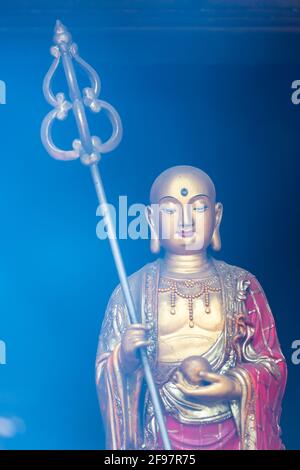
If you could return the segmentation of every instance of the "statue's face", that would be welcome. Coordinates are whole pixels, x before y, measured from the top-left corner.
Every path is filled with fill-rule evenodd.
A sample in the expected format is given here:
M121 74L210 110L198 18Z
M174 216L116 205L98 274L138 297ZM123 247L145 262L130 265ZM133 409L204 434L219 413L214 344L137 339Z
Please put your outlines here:
M151 212L150 221L153 229L159 238L161 245L166 251L179 254L188 254L202 251L206 249L210 244L215 227L220 221L222 210L222 204L215 204L215 189L213 184L209 177L203 172L197 168L186 166L180 166L171 168L160 175L153 184L151 191Z

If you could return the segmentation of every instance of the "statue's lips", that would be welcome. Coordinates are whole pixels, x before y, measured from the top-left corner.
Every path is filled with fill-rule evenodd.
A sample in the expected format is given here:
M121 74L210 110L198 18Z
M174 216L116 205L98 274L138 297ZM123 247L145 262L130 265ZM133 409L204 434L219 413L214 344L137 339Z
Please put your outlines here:
M177 232L178 235L183 238L190 238L194 235L194 231L191 229L187 230L185 230Z

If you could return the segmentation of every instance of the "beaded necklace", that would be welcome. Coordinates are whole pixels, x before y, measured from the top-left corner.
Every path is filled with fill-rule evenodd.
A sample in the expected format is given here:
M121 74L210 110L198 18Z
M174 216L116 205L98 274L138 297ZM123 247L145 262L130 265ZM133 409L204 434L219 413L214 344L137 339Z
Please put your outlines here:
M165 293L170 292L170 315L176 315L176 296L183 298L188 300L189 322L189 327L194 328L194 300L204 295L205 314L209 314L211 312L210 307L210 298L209 294L219 292L221 291L221 287L215 287L218 282L218 277L216 276L202 280L195 280L191 279L183 280L177 280L165 278L164 277L160 279L160 286L158 289L158 293Z

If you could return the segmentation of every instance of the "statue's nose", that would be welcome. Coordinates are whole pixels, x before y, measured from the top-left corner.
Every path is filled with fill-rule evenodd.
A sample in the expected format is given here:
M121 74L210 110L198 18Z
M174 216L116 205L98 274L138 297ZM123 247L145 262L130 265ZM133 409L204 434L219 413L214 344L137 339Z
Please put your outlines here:
M180 224L179 224L182 229L191 229L193 225L192 213L192 209L190 205L187 204L182 207L182 212L181 217Z

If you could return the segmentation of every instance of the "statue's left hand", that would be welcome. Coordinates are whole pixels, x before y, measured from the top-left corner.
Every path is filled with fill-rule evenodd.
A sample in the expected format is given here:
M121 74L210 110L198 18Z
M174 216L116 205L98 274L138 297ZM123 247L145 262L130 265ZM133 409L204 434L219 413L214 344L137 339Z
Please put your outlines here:
M183 393L188 396L201 398L201 401L206 402L214 402L220 400L231 400L241 398L241 386L235 379L231 377L210 372L200 372L200 378L208 382L210 384L203 386L189 386L180 371L176 371L174 378L177 388Z

